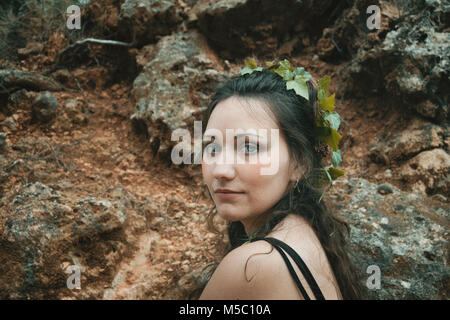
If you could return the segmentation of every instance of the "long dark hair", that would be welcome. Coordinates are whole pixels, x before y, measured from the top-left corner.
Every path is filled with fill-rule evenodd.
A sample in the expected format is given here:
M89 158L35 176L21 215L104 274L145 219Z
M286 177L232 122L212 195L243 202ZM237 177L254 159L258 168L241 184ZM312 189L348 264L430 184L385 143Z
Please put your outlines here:
M325 251L339 286L343 299L360 299L364 297L362 287L355 269L350 259L346 245L347 237L350 233L349 225L334 215L321 196L323 192L315 186L321 170L321 157L318 150L320 143L315 135L315 117L318 111L317 90L312 80L307 82L309 94L309 101L298 95L292 90L287 90L285 81L279 76L267 70L246 75L234 77L217 89L205 114L206 123L217 104L231 97L248 98L263 100L270 109L271 113L287 143L290 155L305 170L302 178L296 187L291 186L289 192L277 202L275 206L264 216L264 222L255 236L264 237L285 217L289 214L296 214L306 219L317 235ZM229 245L225 250L225 254L244 243L248 238L243 225L239 220L228 224ZM218 232L213 223L216 212L215 207L210 212L207 219L209 228L213 231ZM200 294L202 289L198 288L191 293L190 298ZM210 267L209 276L212 272Z

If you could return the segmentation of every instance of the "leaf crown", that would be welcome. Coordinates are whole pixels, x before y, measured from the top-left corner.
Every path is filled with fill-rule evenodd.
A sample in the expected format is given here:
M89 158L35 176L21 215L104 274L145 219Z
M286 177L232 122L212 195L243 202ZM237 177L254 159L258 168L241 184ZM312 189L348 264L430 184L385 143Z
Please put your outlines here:
M321 156L321 162L322 168L316 184L319 188L331 183L344 174L343 170L337 168L342 162L342 154L339 148L339 142L342 137L338 132L341 120L340 116L335 110L335 94L330 95L328 86L331 81L330 76L326 75L318 81L317 95L319 107L315 120L315 133L321 145L315 149ZM286 90L294 90L296 94L309 101L309 95L307 83L311 78L311 75L302 67L293 68L288 60L286 58L277 65L272 62L265 63L269 71L279 75L282 79L286 81ZM245 61L245 67L238 71L242 76L256 72L264 71L256 62L253 58ZM326 159L329 155L328 146L332 149L330 165L326 165Z

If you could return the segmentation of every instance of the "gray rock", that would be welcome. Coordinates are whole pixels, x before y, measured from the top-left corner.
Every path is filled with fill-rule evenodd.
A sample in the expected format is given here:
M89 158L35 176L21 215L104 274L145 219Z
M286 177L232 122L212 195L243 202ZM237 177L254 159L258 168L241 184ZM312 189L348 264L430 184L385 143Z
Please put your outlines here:
M55 96L49 91L45 91L35 98L33 102L32 108L33 112L33 118L40 122L47 122L51 120L56 117L58 111L59 105L57 100Z
M423 122L417 121L411 123L405 128L398 128L398 130L388 134L382 132L375 140L371 142L369 152L368 154L374 161L387 164L397 161L403 161L413 157L423 151L435 148L441 148L445 146L445 137L450 135L450 130L448 126L440 126Z
M366 285L370 275L367 271L369 266L378 266L381 272L381 288L368 289L369 296L374 299L448 299L448 283L450 275L450 270L447 259L448 255L448 216L450 212L449 206L442 208L440 202L427 201L423 196L403 192L393 187L393 193L382 196L378 192L378 185L370 183L363 179L352 178L346 183L354 190L348 203L344 204L339 211L339 216L345 220L351 227L350 245L354 262L363 276L363 284ZM438 210L444 211L438 215Z
M382 184L378 186L377 191L381 194L388 194L393 192L392 186L390 184L384 183L386 184Z
M413 158L406 162L403 166L399 168L399 174L403 180L412 183L420 181L424 184L429 194L433 193L450 194L450 155L441 148L431 150L422 152Z
M55 298L59 295L70 295L70 290L65 292L67 276L61 266L63 262L71 261L75 264L87 266L83 272L85 279L96 276L95 266L99 263L104 269L107 263L118 263L123 248L117 251L127 240L119 235L109 240L107 236L101 241L93 242L93 240L115 232L120 235L126 225L129 213L133 215L135 221L139 221L138 215L131 211L128 203L118 200L96 199L92 197L83 198L76 205L72 205L69 198L48 186L37 182L22 185L17 191L11 190L4 197L6 206L0 206L0 255L5 262L0 266L0 298L40 298L51 297ZM57 293L51 291L57 288Z
M77 222L72 227L72 235L79 237L92 235L98 233L111 231L118 228L124 224L127 219L125 212L125 206L120 201L112 203L108 200L99 200L91 197L87 197L78 202L78 203L74 210L78 215Z
M181 18L179 14L179 8L175 5L176 1L142 0L125 0L121 6L120 19L120 26L119 30L129 42L133 42L140 46L147 44L156 42L157 37L167 35L176 29L177 25L181 22Z
M177 142L171 142L171 134L176 129L188 129L193 137L194 120L201 120L201 114L206 107L209 97L213 92L215 86L221 81L225 81L227 73L223 69L220 62L209 49L202 35L194 31L187 33L178 33L161 39L156 46L144 47L143 52L151 52L148 60L142 59L143 71L134 81L132 94L136 102L135 113L130 117L134 120L145 123L150 139L150 143L154 153L164 157L169 155L172 148Z
M294 27L300 24L305 25L313 21L317 24L318 18L332 6L333 2L328 0L317 2L296 0L281 0L276 2L269 0L256 1L248 0L199 0L189 13L191 23L196 22L200 30L208 39L212 45L220 48L222 57L229 59L234 59L238 56L244 56L256 53L273 53L283 42L284 38L291 40L290 32L294 33ZM315 25L315 29L321 26Z
M450 80L450 34L444 30L448 27L448 18L450 7L443 1L427 1L420 5L408 6L400 8L404 13L405 19L394 19L389 27L384 28L385 37L378 43L361 47L354 60L344 68L340 81L343 86L343 91L354 96L364 97L381 92L385 92L397 101L396 106L409 109L437 122L448 122L450 113L448 108Z
M389 29L389 27L397 23L400 18L400 11L405 11L404 8L397 8L392 2L382 1L375 2L368 0L355 0L347 3L343 2L338 2L333 10L333 14L339 15L333 25L327 27L323 29L321 38L317 42L317 49L318 55L322 60L329 61L334 61L343 59L349 60L360 51L369 50L381 42L383 37ZM380 9L380 29L375 29L369 30L365 21L369 16L366 12L369 6L376 4ZM339 9L343 10L341 14Z

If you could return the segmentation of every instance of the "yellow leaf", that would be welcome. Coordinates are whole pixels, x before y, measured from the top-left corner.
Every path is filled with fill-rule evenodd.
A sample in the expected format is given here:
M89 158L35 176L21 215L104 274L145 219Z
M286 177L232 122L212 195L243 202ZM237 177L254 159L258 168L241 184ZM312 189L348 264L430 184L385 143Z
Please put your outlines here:
M330 167L328 170L329 173L333 180L335 180L341 176L344 175L344 171L333 167Z
M328 90L328 86L331 80L330 76L326 75L318 81L318 97L319 101L323 100L324 98L328 97L329 92Z
M258 66L254 58L249 59L245 60L245 66L250 67L248 68L254 69L258 67Z
M329 113L332 113L335 108L335 94L333 93L330 97L320 100L319 104L322 109L325 110L329 111Z
M337 131L332 128L329 128L331 132L328 136L324 137L325 142L335 151L337 151L339 148L339 142L342 137Z

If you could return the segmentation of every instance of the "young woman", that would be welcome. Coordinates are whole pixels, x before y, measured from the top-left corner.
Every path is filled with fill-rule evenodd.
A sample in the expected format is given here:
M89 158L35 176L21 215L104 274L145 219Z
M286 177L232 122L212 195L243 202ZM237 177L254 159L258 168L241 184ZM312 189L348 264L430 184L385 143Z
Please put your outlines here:
M320 167L319 141L314 134L315 116L317 109L317 90L311 81L307 81L309 100L297 95L294 90L287 90L285 81L278 75L266 70L232 78L216 92L206 113L207 126L204 132L220 132L206 139L203 156L202 169L204 179L216 208L208 218L210 222L216 213L229 222L228 232L230 243L229 251L217 267L201 293L200 299L361 299L360 286L345 247L345 235L349 226L335 217L320 198L321 192L310 183ZM251 156L266 157L270 162L248 161ZM271 166L277 168L270 174L261 174L262 170ZM274 139L270 132L279 132L278 137ZM251 133L243 137L241 129ZM266 128L267 135L259 134ZM230 162L223 159L235 159Z

